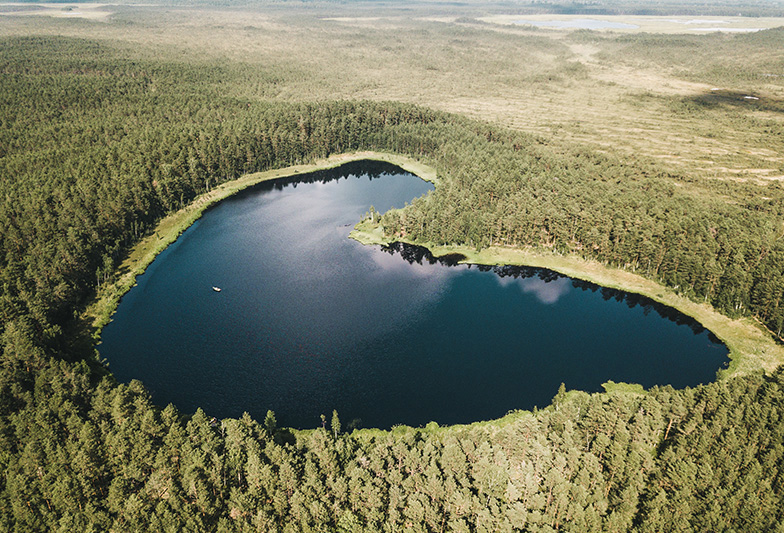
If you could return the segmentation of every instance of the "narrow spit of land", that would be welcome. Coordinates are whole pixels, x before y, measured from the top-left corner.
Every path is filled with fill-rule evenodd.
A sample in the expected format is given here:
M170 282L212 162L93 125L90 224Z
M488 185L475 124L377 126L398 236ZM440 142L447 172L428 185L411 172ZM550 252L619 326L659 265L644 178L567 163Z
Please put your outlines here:
M464 263L491 265L515 265L545 268L606 287L643 295L692 317L712 332L729 347L731 362L729 369L722 371L722 378L762 371L771 372L784 362L784 348L778 344L750 318L731 319L719 313L707 304L695 302L653 281L627 271L608 267L600 263L573 256L557 255L544 251L491 247L479 252L469 246L439 246L432 243L408 242L427 247L436 257L456 252L465 256ZM395 154L375 152L356 152L336 155L315 162L250 174L219 186L195 199L191 204L161 220L154 230L134 247L116 271L115 282L101 287L92 303L84 310L83 319L92 326L96 340L116 309L122 296L134 286L136 277L144 272L157 256L171 244L212 205L258 183L337 167L349 162L361 160L373 160L389 162L430 182L437 183L436 170L411 158ZM391 240L384 235L376 222L364 221L357 224L350 237L364 244L388 244Z

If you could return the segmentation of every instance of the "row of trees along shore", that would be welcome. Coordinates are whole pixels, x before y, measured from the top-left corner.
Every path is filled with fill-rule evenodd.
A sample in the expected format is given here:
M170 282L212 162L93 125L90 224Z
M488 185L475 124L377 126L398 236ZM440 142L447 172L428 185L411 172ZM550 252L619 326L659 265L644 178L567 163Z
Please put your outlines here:
M544 247L556 253L576 253L647 276L733 316L752 314L780 336L784 322L784 186L774 183L761 195L749 185L667 175L645 161L628 161L407 104L367 102L288 103L249 101L225 96L224 84L238 82L224 66L130 59L107 44L55 37L4 38L0 66L0 311L2 350L0 373L0 529L11 531L389 531L771 530L782 527L784 374L740 377L687 390L656 388L645 394L559 392L551 407L504 421L466 427L342 433L337 413L328 428L295 433L277 428L271 413L261 425L250 418L216 421L200 411L192 415L153 405L141 383L117 384L72 323L98 285L111 280L118 261L159 219L217 185L245 173L309 161L344 151L381 150L411 155L437 167L441 181L433 193L381 218L387 232L431 243Z

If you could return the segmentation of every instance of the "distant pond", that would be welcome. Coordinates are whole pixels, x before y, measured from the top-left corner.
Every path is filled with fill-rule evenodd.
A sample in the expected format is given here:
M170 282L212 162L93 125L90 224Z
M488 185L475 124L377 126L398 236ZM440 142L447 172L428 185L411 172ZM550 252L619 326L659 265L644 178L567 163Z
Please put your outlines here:
M387 248L364 246L348 238L353 225L372 206L381 211L401 206L432 189L432 185L391 165L360 161L336 169L260 184L212 207L170 247L159 256L121 302L112 322L103 331L99 350L120 382L141 379L160 406L171 402L186 413L201 407L212 417L239 417L246 411L259 420L272 408L280 425L313 429L336 408L344 425L387 428L394 425L455 424L501 417L511 410L547 406L563 381L568 389L596 391L608 380L683 387L711 381L728 360L726 347L690 318L642 297L600 287L541 269L514 267L451 266L435 260L421 248L397 245Z
M564 20L540 20L522 19L514 21L515 24L524 25L529 25L537 27L552 28L587 29L591 30L606 29L639 29L638 25L598 19L582 18L572 18Z

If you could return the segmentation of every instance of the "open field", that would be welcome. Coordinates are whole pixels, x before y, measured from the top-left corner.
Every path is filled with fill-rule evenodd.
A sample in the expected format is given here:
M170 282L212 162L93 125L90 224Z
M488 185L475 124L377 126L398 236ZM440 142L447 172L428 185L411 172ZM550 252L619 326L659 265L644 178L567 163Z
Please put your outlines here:
M0 3L0 17L5 16L45 16L59 18L79 18L91 20L106 20L113 12L110 4L88 3Z
M122 48L129 58L157 58L201 64L228 64L225 83L220 89L242 98L280 100L366 99L413 102L569 142L575 141L610 153L649 158L659 166L696 178L750 181L763 187L784 177L784 65L779 51L784 45L784 29L744 34L694 32L694 28L705 25L665 22L663 17L639 19L640 30L577 32L488 23L482 18L464 18L448 9L416 4L406 8L375 10L361 4L352 9L339 6L193 9L134 6L94 7L96 13L111 14L96 21L7 14L0 18L0 36L40 34L77 36L107 42ZM729 27L767 27L784 24L784 19L718 17ZM485 19L504 22L524 16L495 15ZM666 17L675 20L701 20L694 17ZM681 29L683 34L647 33L651 31L670 32ZM530 18L556 16L524 15Z
M479 18L481 21L500 25L531 26L555 30L570 31L584 29L625 33L698 34L717 32L736 33L752 32L784 26L784 18L770 17L716 16L691 17L685 16L597 15L576 15L542 14L518 15L493 15Z

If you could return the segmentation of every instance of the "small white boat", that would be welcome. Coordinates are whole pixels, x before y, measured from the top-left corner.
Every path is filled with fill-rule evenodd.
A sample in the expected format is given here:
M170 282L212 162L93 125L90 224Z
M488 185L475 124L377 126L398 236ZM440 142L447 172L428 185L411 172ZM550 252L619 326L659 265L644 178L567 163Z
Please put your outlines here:
M221 292L221 288L216 286L214 286L212 287L213 291L217 292Z

